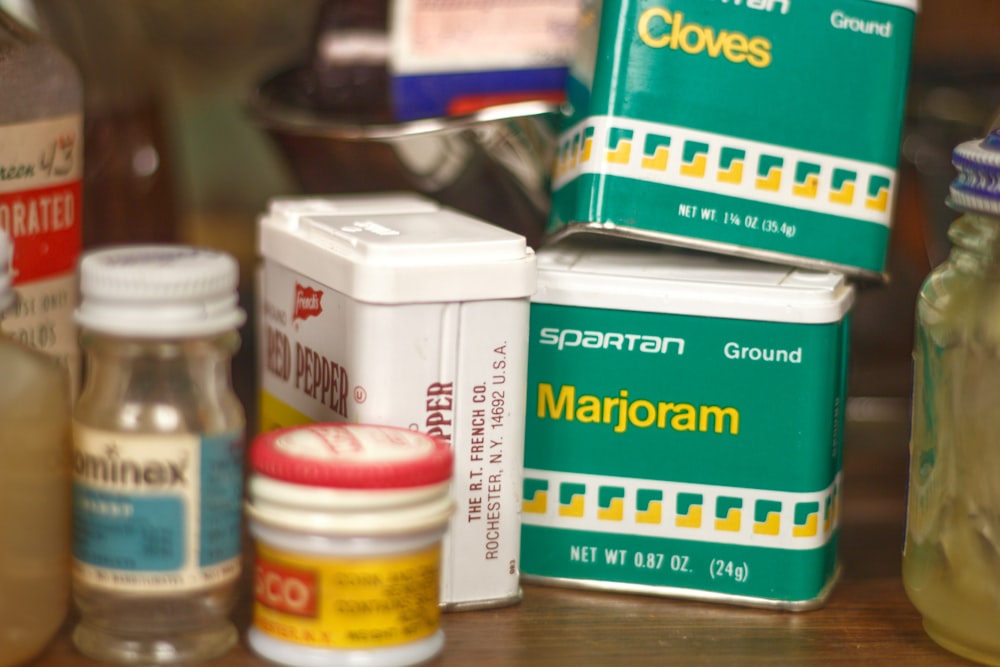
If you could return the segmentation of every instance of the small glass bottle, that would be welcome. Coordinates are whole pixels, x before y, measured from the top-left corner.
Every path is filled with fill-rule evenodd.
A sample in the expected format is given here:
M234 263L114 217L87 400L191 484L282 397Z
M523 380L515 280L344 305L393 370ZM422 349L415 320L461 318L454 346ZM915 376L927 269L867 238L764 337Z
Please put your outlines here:
M80 616L72 637L80 652L106 663L147 664L192 663L222 654L232 647L239 636L229 617L236 600L241 566L241 516L245 415L231 384L231 359L240 342L237 330L246 318L237 301L238 265L227 253L168 245L118 247L84 253L79 270L82 301L77 313L85 362L85 384L73 411L74 541L73 593Z
M910 599L921 614L928 636L950 651L984 663L1000 665L1000 410L1000 150L1000 129L995 129L984 139L966 142L955 148L953 161L958 173L950 188L949 205L961 213L947 232L953 245L948 259L926 278L917 300L914 357L914 377L907 526L902 565L904 586Z
M70 606L70 462L69 451L70 395L68 374L55 360L6 336L0 336L0 443L0 554L0 667L23 664L40 653L60 627ZM0 229L0 314L8 310L15 300L11 271L12 244L6 233Z

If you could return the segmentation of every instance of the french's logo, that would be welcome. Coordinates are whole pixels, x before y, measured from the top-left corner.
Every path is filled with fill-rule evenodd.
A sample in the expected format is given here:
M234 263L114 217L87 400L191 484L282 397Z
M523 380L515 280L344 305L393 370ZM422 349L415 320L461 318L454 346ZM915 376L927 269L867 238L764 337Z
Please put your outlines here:
M296 282L293 315L292 320L303 320L313 316L317 316L322 313L322 301L323 291L300 285Z

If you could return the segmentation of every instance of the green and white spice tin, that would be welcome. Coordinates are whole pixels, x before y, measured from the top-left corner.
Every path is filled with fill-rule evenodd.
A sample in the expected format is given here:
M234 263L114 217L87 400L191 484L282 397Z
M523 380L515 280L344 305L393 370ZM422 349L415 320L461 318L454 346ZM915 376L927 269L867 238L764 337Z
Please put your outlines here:
M842 273L803 270L655 245L582 244L568 242L540 250L538 288L531 302L521 553L523 578L542 583L654 594L796 610L820 606L836 579L843 420L847 378L849 321L855 290Z
M880 280L884 267L896 190L898 157L917 0L618 0L584 0L583 20L571 69L553 182L553 202L548 228L554 239L580 230L632 237L810 268L839 270L855 277Z

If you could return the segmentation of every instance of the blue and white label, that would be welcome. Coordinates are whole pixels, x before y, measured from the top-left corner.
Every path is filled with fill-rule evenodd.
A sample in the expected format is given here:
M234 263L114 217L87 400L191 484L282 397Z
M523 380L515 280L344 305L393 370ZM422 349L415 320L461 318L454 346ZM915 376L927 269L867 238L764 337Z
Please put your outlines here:
M74 574L78 581L89 585L138 592L195 590L235 579L240 573L243 436L239 433L208 436L193 434L123 434L98 430L74 424Z

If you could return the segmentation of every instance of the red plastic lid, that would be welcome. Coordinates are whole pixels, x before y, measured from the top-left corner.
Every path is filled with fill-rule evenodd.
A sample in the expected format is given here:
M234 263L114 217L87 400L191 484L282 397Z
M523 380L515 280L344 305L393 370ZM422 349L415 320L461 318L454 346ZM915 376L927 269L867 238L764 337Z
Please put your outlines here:
M448 481L452 474L453 455L448 444L424 433L390 426L335 423L318 423L281 429L262 434L254 440L250 453L250 464L256 472L271 478L290 483L311 486L350 489L396 489L430 485Z

